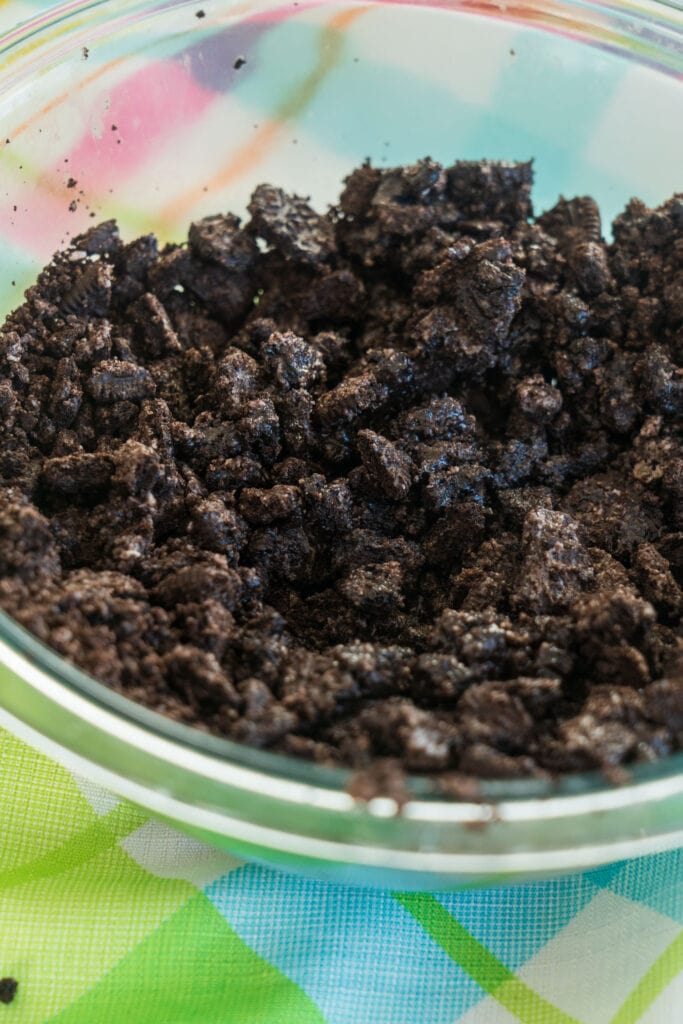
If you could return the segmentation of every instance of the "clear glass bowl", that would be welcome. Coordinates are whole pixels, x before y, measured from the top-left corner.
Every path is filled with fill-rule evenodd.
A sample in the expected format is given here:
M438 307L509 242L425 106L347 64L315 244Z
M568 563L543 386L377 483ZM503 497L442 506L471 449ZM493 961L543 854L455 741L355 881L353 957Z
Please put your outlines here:
M317 205L335 198L343 175L368 155L380 166L430 155L446 163L458 158L536 159L536 207L552 204L559 194L595 194L609 220L633 194L655 204L683 186L683 14L678 7L655 3L590 3L579 0L455 0L277 3L260 0L98 0L66 3L0 39L0 313L10 310L51 253L97 218L116 216L127 237L153 230L164 239L181 240L191 219L218 210L242 211L254 185L266 179L311 195ZM487 784L481 804L441 800L424 779L411 781L412 800L400 812L388 798L358 805L346 792L347 773L235 745L173 723L109 691L50 652L4 616L0 616L0 701L2 722L72 767L201 838L251 858L356 884L433 889L574 870L683 843L683 755L633 769L630 781L616 788L597 776L576 776L556 784Z

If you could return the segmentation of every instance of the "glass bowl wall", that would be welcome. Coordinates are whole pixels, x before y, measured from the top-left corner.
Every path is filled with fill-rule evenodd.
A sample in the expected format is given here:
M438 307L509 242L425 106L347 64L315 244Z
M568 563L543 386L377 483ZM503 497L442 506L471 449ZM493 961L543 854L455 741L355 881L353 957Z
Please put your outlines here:
M0 314L10 310L52 252L97 220L115 216L126 238L154 230L162 240L182 240L190 220L222 209L242 213L254 185L268 180L310 196L320 207L336 197L343 176L368 156L381 167L429 155L444 162L479 158L536 160L535 204L540 210L560 195L594 194L608 222L633 194L654 205L683 187L683 13L662 3L592 4L576 0L379 2L260 2L256 0L124 0L116 2L67 3L0 39ZM482 803L448 803L417 779L402 813L387 799L360 806L345 792L346 774L241 747L171 723L117 696L69 666L0 615L0 712L2 722L88 776L193 833L243 855L344 881L429 889L575 869L683 843L683 758L635 769L631 781L615 789L598 777L575 777L555 786L528 783L487 785Z

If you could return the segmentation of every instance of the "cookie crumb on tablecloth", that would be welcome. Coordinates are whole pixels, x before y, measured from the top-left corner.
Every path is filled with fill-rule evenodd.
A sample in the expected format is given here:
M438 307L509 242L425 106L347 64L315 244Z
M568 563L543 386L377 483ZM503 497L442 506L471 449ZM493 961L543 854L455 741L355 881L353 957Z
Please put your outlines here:
M4 1004L11 1004L15 997L18 989L18 984L17 980L11 977L5 977L0 979L0 1001Z

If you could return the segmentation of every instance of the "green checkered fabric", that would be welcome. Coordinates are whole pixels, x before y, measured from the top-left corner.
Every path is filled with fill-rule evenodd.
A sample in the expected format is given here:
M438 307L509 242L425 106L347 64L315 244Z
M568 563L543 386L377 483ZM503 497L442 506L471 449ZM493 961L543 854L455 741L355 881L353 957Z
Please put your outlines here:
M17 997L3 1012L22 1024L92 1024L126 1020L127 1024L451 1024L674 1024L683 1017L683 860L680 853L663 854L549 882L450 894L395 893L330 886L241 862L171 830L2 732L0 736L3 841L0 847L0 975L18 980Z

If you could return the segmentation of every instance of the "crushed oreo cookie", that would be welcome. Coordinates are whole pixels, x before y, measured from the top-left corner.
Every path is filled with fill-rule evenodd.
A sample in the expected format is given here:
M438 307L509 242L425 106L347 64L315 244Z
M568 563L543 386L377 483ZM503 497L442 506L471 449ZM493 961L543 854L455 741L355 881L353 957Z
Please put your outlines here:
M450 793L468 792L468 779L537 777L651 761L683 747L683 195L654 210L634 199L614 223L612 242L605 242L597 204L584 196L532 216L530 163L461 162L446 168L426 158L411 166L380 170L366 163L349 175L337 205L321 216L306 199L263 184L252 194L247 224L222 213L191 225L188 244L160 247L152 234L124 244L113 221L93 227L56 256L0 331L0 606L54 650L115 690L187 724L252 745L371 773L373 765L439 776Z
M7 1005L13 1002L18 989L18 981L12 977L4 977L0 979L0 1002Z

